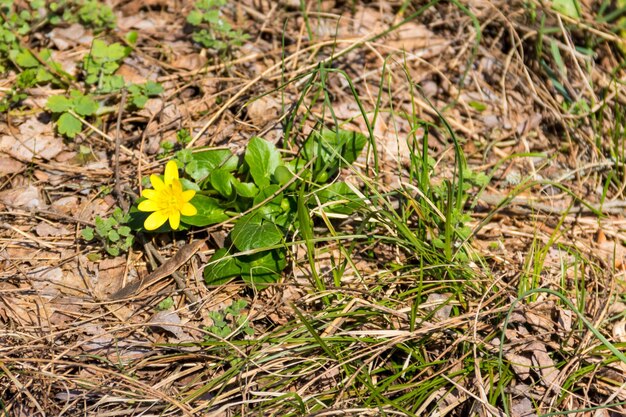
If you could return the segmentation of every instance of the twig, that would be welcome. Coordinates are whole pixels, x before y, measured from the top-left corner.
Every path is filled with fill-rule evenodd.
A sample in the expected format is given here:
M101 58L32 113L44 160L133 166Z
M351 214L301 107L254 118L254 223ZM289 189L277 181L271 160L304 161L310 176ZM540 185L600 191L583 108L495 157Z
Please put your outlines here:
M110 300L120 300L132 296L157 281L171 275L173 276L180 290L181 289L191 302L195 302L198 300L193 293L186 288L185 280L175 272L183 264L189 260L202 245L203 241L199 240L184 246L171 258L168 261L161 257L157 250L148 242L144 243L144 247L148 256L151 255L161 262L161 266L155 269L152 273L140 280L127 285L122 288L110 296Z
M49 249L56 249L54 245L49 244L36 237L9 224L5 222L5 223L0 224L0 227L11 230L36 243L40 246Z
M177 272L173 272L172 275L178 287L184 294L191 303L196 303L198 300L194 293L186 286L185 279ZM166 259L162 257L160 253L154 247L149 241L144 246L152 255L162 266L166 261Z

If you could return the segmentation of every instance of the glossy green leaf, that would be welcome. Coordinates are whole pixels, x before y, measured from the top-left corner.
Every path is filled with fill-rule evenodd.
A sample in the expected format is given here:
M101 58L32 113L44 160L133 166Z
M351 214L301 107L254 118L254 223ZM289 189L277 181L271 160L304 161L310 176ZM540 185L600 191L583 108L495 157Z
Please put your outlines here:
M324 171L330 175L335 174L339 168L348 164L352 164L356 160L367 143L367 137L359 132L349 131L340 129L337 131L325 129L320 132L312 132L304 143L300 156L306 161L310 161L315 159L314 168L316 175ZM322 182L327 181L328 175L324 181L318 180Z
M238 164L237 158L228 149L214 149L192 154L192 160L185 168L186 173L192 177L195 181L200 181L208 177L214 169L219 168L229 172L236 171Z
M231 196L233 191L232 181L234 177L231 173L222 169L214 169L210 175L210 180L211 186L223 196L227 198Z
M281 249L276 249L267 252L263 252L251 255L243 256L236 258L241 271L240 273L244 281L248 284L255 287L260 290L266 287L265 284L277 282L280 278L280 273L286 266L285 252Z
M361 198L351 190L349 186L344 182L336 182L317 191L316 194L325 211L344 214L353 214L362 204ZM336 204L332 204L332 202L337 202Z
M201 190L199 186L196 183L185 178L180 178L180 181L183 186L184 190L194 190L198 192L202 191Z
M580 6L577 0L552 0L552 8L558 12L564 15L575 19L580 18Z
M283 199L283 192L278 192L280 188L278 185L273 184L261 190L254 198L253 205L256 206L268 199L270 199L258 208L257 211L264 218L271 221L275 219L276 216L280 215L283 211L281 204Z
M190 202L197 209L198 213L193 216L181 216L181 222L190 225L201 227L221 222L226 220L230 217L224 213L224 209L220 207L218 200L200 194L196 194Z
M248 144L244 158L250 169L250 173L254 181L259 188L263 188L269 185L273 174L276 168L283 163L280 154L274 144L258 137L253 137Z
M240 251L244 251L261 248L266 248L278 244L283 238L283 234L276 225L270 222L259 224L256 218L247 215L238 221L231 232L230 236L235 247Z
M244 183L240 181L233 177L232 183L238 195L245 198L254 198L259 191L257 187L254 183Z
M220 285L229 281L241 275L241 269L234 257L231 257L226 248L221 248L216 251L210 259L203 272L206 285Z
M276 168L274 172L274 178L277 183L281 185L284 185L291 181L294 176L294 173L290 170L288 166L284 165L281 165Z

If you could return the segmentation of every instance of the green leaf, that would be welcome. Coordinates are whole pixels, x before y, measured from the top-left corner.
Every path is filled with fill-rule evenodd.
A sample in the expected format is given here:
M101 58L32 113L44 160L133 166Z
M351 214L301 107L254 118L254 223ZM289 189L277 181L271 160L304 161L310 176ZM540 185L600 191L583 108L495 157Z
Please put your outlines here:
M241 275L241 269L233 257L231 257L226 248L221 248L216 251L214 255L210 258L209 262L205 268L203 274L206 285L220 285L229 281Z
M131 229L127 226L120 226L118 230L119 235L125 237L130 235L131 231Z
M131 95L131 102L136 108L141 109L144 107L148 100L148 97L144 95L138 94L136 95Z
M161 94L164 90L161 84L153 81L148 81L145 83L144 90L146 95L151 96L155 96Z
M128 250L132 245L134 240L134 237L131 235L126 237L122 245L121 245L124 250Z
M193 159L185 168L185 172L195 180L200 181L208 177L213 169L220 168L226 171L231 172L237 169L238 165L238 160L228 149L215 149L196 153L193 153Z
M272 221L274 220L276 216L280 215L283 211L281 204L283 199L283 193L278 191L280 186L273 184L261 190L254 198L253 205L255 206L273 196L275 196L257 209L257 212L261 214L266 219Z
M93 40L91 49L90 54L92 57L97 59L100 58L104 58L107 56L108 52L108 45L103 41L99 39L95 39Z
M42 67L40 67L36 69L36 82L40 84L45 83L46 83L53 80L54 76L45 69Z
M39 62L30 51L26 50L21 50L14 58L17 65L24 68L34 68L39 66L40 64Z
M125 38L128 43L132 45L136 44L138 38L138 34L137 31L131 31L126 34Z
M367 137L359 132L349 131L340 129L336 131L324 129L320 132L313 131L304 144L300 155L306 162L315 159L314 170L317 176L320 172L325 171L329 175L335 174L339 168L354 163L367 143Z
M274 144L258 137L253 137L248 144L244 158L250 168L250 172L256 184L259 188L263 188L269 185L273 174L277 167L283 163L280 154Z
M156 309L160 311L168 310L169 309L174 305L174 301L172 297L167 297L161 301L157 306Z
M181 216L181 222L190 225L201 227L221 222L226 220L230 217L224 213L224 209L219 206L219 202L215 199L200 194L196 194L190 202L197 209L198 213L193 216Z
M227 198L231 196L233 191L232 180L234 177L231 173L226 171L222 169L216 169L211 172L210 177L211 186L223 196Z
M476 101L473 100L468 102L468 105L474 109L479 112L482 112L486 110L488 108L487 107L484 103L477 101Z
M190 163L193 159L193 155L191 150L187 149L184 149L177 152L176 152L175 156L181 163L186 164Z
M99 107L99 104L90 97L88 96L83 96L73 100L74 109L76 113L82 116L87 116L95 114Z
M57 122L57 128L59 133L66 136L70 138L74 138L82 129L82 123L77 118L72 115L68 113L63 113L59 118Z
M294 176L294 175L286 165L280 165L282 166L278 166L274 172L274 178L277 183L281 185L284 185L291 181Z
M120 237L117 231L114 230L110 230L107 235L108 239L112 242L118 242L120 239Z
M115 92L121 90L125 86L125 82L123 77L118 75L109 76L103 77L101 86L98 91L106 93ZM114 72L117 68L117 65L113 70Z
M212 311L208 313L209 318L213 321L213 326L221 328L227 326L227 322L225 321L225 317L223 313L219 311Z
M72 102L64 96L57 95L49 97L47 101L46 106L49 110L53 112L58 113L64 112L71 108Z
M183 186L184 191L185 190L195 190L196 192L200 192L201 190L200 188L196 183L185 178L180 178L180 181Z
M280 273L286 266L285 254L284 250L277 250L279 249L236 258L238 264L241 269L241 276L246 283L260 290L265 288L265 284L277 282L280 278Z
M344 182L336 182L322 189L321 189L316 192L320 203L325 206L324 209L327 212L331 212L345 214L352 214L362 206L361 198L351 190L349 186ZM334 201L338 202L335 204L328 204Z
M108 46L106 56L109 60L118 61L126 57L130 52L131 49L116 42Z
M225 312L232 314L233 316L237 316L240 315L242 310L246 308L247 304L246 300L241 299L240 300L236 300L232 301L231 305L225 309Z
M118 256L120 253L120 249L116 246L111 246L106 248L107 253L112 256Z
M118 224L121 223L125 223L127 220L127 216L120 207L115 207L112 213L113 220L114 218Z
M580 6L577 0L552 0L552 9L566 16L576 19L580 18Z
M254 183L244 183L235 178L234 177L231 181L238 195L245 198L253 198L259 191L257 187Z
M197 26L201 24L202 23L203 15L200 11L196 10L192 10L187 17L187 22L191 24L192 25Z
M240 251L244 251L261 248L266 248L278 244L283 238L283 234L274 223L268 222L260 224L248 215L239 220L231 232L230 236L235 247Z
M94 239L94 229L90 227L87 227L81 230L81 232L82 236L85 240L90 241Z

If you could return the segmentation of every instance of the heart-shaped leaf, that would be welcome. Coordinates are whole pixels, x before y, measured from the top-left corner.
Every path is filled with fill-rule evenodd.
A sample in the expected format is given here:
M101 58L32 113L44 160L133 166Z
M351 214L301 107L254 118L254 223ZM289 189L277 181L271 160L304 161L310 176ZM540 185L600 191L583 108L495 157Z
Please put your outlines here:
M239 220L233 229L230 235L233 243L238 250L243 251L254 249L270 247L277 244L283 239L283 235L276 225L270 222L259 223L257 217L247 216Z

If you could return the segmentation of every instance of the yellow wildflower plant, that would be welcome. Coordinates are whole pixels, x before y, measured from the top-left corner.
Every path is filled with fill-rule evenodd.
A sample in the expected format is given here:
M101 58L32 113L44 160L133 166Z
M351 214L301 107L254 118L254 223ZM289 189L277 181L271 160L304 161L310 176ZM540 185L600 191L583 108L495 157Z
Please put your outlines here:
M169 161L166 166L163 181L155 174L150 176L150 181L152 185L153 189L144 189L141 195L147 199L138 204L138 211L149 212L153 212L145 219L144 226L146 230L156 230L168 220L172 229L175 230L179 228L181 215L190 216L197 214L197 209L190 202L196 192L195 190L189 190L183 191L182 185L179 179L177 163L173 161Z

